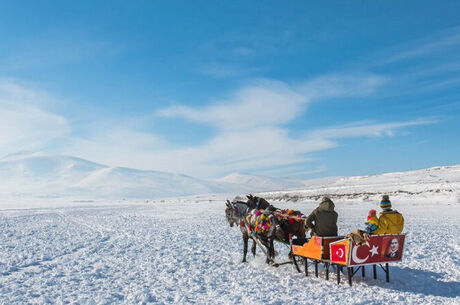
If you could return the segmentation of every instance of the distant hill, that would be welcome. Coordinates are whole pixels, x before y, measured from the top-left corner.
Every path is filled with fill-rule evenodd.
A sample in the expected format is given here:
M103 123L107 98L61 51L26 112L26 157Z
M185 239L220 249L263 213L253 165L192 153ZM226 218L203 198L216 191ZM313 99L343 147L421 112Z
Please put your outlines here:
M404 172L397 172L374 175L331 178L304 181L306 187L296 190L289 190L277 192L267 192L262 195L268 199L284 201L317 201L321 197L326 195L337 200L354 202L358 201L379 201L383 193L393 197L397 197L405 201L419 202L420 204L439 203L460 203L460 165L453 166L443 166Z
M6 156L0 160L0 194L24 197L72 197L137 198L180 196L221 192L226 190L218 184L184 175L154 171L146 171L117 167L112 167L69 156L51 155L40 153L20 153Z
M36 152L21 152L0 158L0 198L67 198L90 199L124 199L138 198L147 199L217 193L239 194L265 192L263 195L272 200L296 201L301 200L316 200L325 194L346 200L375 200L382 192L407 196L417 196L431 201L434 193L439 200L456 197L460 189L460 166L445 166L413 171L366 176L324 178L311 180L301 180L234 173L220 179L212 180L199 179L187 175L155 171L140 170L120 167L113 167L70 156L52 155Z
M238 185L241 185L242 189L244 187L253 192L267 190L283 190L287 189L300 188L305 186L305 183L301 180L292 179L286 178L276 178L264 176L234 173L219 179L215 180L220 182Z

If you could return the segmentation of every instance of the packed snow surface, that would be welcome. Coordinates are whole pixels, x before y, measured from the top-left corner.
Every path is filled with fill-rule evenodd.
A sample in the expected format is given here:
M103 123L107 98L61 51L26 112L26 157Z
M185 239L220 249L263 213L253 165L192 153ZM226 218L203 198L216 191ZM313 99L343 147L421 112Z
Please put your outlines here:
M460 218L460 166L445 166L414 171L367 176L330 178L305 181L236 174L214 181L203 180L184 175L106 166L70 156L52 156L40 153L21 153L0 158L0 304L460 304L460 238L458 233ZM334 271L329 281L324 280L324 270L320 268L320 278L306 277L287 264L276 268L265 264L265 258L260 248L256 257L248 256L248 263L241 263L243 246L240 229L229 227L224 215L225 200L233 198L235 194L250 193L259 190L271 191L259 194L280 208L292 208L308 214L316 207L321 196L328 195L334 200L339 217L339 234L343 235L363 227L369 209L377 209L382 194L389 194L394 208L404 214L406 239L402 262L391 264L391 283L385 283L383 271L379 270L378 278L355 276L352 288L345 283L337 285ZM277 243L278 261L287 261L288 247ZM221 193L217 195L195 195L204 193ZM160 197L177 197L169 199L157 199Z
M218 196L181 198L144 202L94 202L50 207L16 209L4 207L0 210L0 304L244 304L460 304L460 245L458 203L422 204L401 200L396 196L392 198L393 206L404 214L406 221L406 243L402 262L391 264L391 282L386 284L383 272L379 271L378 278L355 276L352 288L346 283L336 285L334 272L328 282L324 278L324 270L320 268L320 278L298 274L291 265L284 265L277 268L267 265L260 249L256 257L248 256L248 263L242 263L242 242L240 230L236 227L230 228L224 216L224 197ZM376 202L355 202L337 199L336 206L339 216L339 234L345 234L362 227L368 210L376 207ZM318 204L313 202L280 202L275 203L281 208L288 207L308 213ZM276 243L279 261L286 260L288 248Z

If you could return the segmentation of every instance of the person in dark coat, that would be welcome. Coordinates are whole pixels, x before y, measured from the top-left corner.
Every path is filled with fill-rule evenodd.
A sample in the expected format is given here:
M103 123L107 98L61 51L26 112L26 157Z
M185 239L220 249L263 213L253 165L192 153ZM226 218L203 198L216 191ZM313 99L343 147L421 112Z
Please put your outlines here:
M337 225L338 214L334 210L335 206L331 199L327 197L323 197L321 202L317 208L308 216L306 221L307 227L312 230L311 235L314 236L337 236L338 232Z

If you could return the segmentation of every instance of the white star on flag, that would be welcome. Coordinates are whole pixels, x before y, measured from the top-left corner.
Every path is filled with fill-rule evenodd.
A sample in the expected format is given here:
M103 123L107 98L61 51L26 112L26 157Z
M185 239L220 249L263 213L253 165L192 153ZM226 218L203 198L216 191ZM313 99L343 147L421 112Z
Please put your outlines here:
M374 245L373 245L371 250L368 251L371 253L371 257L378 254L378 247Z

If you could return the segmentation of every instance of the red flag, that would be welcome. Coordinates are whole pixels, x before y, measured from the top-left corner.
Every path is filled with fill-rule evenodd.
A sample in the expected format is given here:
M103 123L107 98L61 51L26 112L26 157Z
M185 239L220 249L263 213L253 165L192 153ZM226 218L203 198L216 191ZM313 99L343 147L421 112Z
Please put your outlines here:
M346 263L347 256L346 253L346 246L343 244L340 244L336 245L331 245L331 260L334 262L341 262Z

